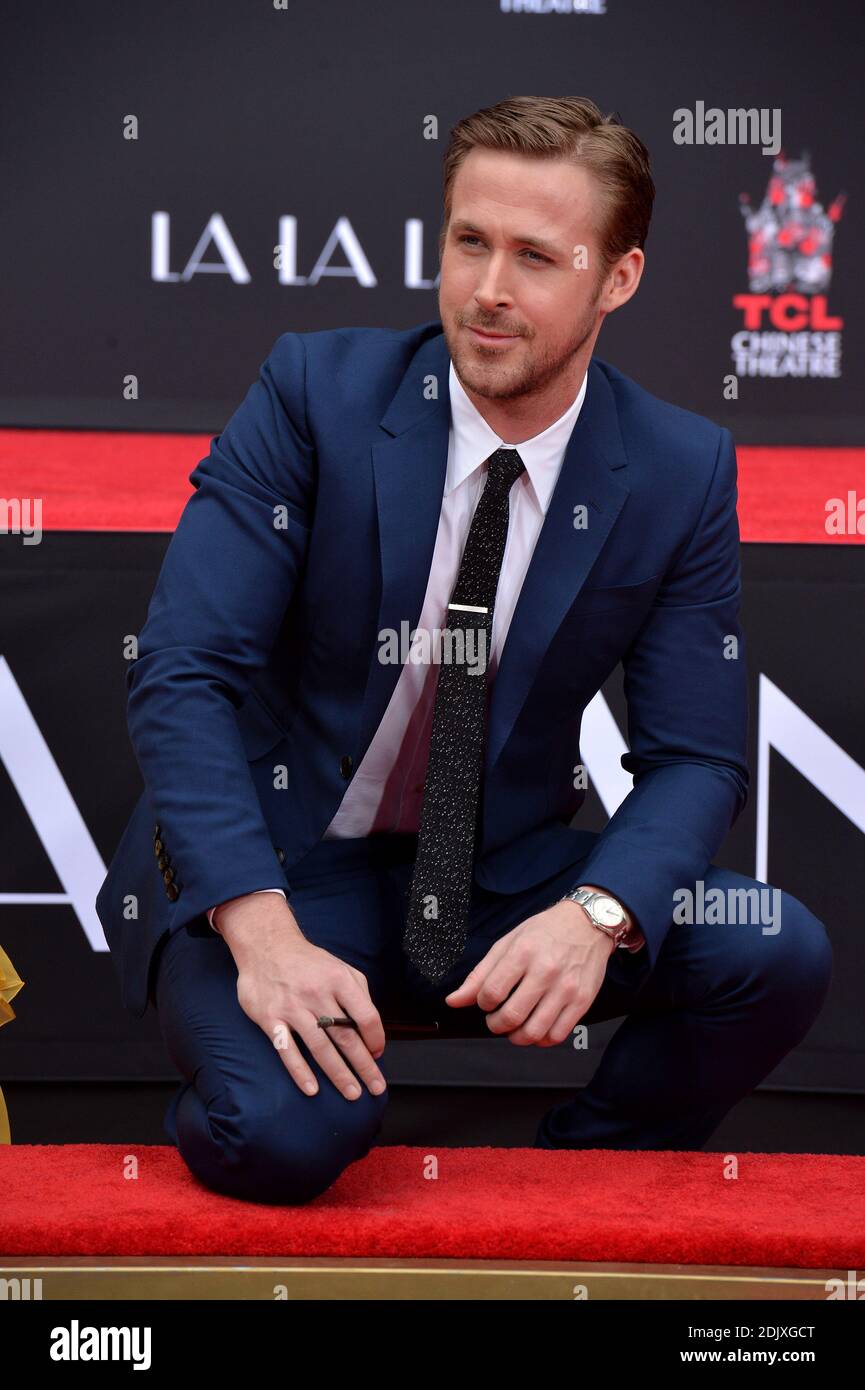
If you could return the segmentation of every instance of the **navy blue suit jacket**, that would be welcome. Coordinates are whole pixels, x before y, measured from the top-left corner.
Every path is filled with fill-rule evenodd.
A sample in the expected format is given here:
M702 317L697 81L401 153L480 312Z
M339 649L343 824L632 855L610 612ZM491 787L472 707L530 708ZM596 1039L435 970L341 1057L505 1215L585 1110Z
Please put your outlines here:
M122 979L124 1004L136 1015L146 1010L153 949L165 933L208 930L208 907L259 888L291 888L291 866L321 839L385 712L402 667L377 660L379 631L419 622L439 519L448 450L448 352L438 319L404 331L356 328L279 336L245 399L189 478L194 488L166 552L128 677L128 730L145 783L95 904ZM574 788L582 712L620 660L624 671L630 751L621 759L635 783L581 866L580 881L607 887L632 911L648 943L634 960L651 970L672 920L675 890L700 879L748 797L746 667L739 619L740 569L735 450L729 430L652 396L608 363L592 357L586 394L517 604L490 698L475 874L479 885L506 894L537 883L576 860L573 819L586 793ZM725 638L738 638L738 659L725 659ZM588 507L587 526L574 528L575 507ZM274 785L274 768L283 765L287 790Z

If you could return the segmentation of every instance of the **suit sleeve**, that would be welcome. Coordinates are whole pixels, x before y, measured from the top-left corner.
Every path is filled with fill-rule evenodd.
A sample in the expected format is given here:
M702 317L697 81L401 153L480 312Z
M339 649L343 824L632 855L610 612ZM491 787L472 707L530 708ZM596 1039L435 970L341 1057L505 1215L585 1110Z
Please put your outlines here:
M644 974L653 969L674 914L676 889L693 888L712 862L729 829L746 804L749 791L747 677L743 635L739 621L741 582L735 447L729 430L722 428L709 487L696 525L663 579L648 617L623 658L629 749L621 765L634 776L631 789L602 832L582 869L580 881L606 888L628 908L646 938L646 948L639 956Z
M170 849L177 893L170 928L172 932L224 901L260 889L289 887L278 861L254 785L236 719L254 673L265 666L304 563L312 519L315 461L305 415L305 349L301 336L287 332L277 340L246 397L188 479L194 488L169 544L138 640L138 654L127 673L127 724L154 816Z

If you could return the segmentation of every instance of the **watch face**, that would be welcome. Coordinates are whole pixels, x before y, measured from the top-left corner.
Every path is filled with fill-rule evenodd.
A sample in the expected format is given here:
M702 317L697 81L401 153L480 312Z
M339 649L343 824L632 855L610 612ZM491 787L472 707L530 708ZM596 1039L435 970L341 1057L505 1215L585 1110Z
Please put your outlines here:
M623 924L625 918L621 906L613 899L609 897L600 897L595 899L592 906L595 915L600 922L607 926L615 927Z

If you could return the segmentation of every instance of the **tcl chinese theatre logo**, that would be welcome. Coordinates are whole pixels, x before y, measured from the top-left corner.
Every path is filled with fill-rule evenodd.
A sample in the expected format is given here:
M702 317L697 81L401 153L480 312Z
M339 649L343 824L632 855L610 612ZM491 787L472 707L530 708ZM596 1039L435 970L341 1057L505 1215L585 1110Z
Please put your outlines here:
M842 214L845 195L840 193L826 210L816 197L816 185L807 152L798 160L787 160L782 150L773 162L773 170L760 207L754 209L747 194L740 194L740 206L747 230L749 293L734 295L733 307L741 313L743 328L732 337L731 350L737 377L840 377L843 319L830 311L828 295L832 272L832 254L835 231Z

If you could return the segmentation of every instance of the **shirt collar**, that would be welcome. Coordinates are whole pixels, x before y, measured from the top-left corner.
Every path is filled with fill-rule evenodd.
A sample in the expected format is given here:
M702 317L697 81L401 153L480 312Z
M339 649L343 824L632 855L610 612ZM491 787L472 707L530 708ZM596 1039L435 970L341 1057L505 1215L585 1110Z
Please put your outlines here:
M466 393L451 362L449 370L449 389L451 412L451 441L444 492L445 496L479 468L497 448L516 448L523 462L537 502L542 512L546 513L559 473L567 444L585 398L588 376L586 372L576 397L566 411L542 432L516 446L503 441L488 424Z

